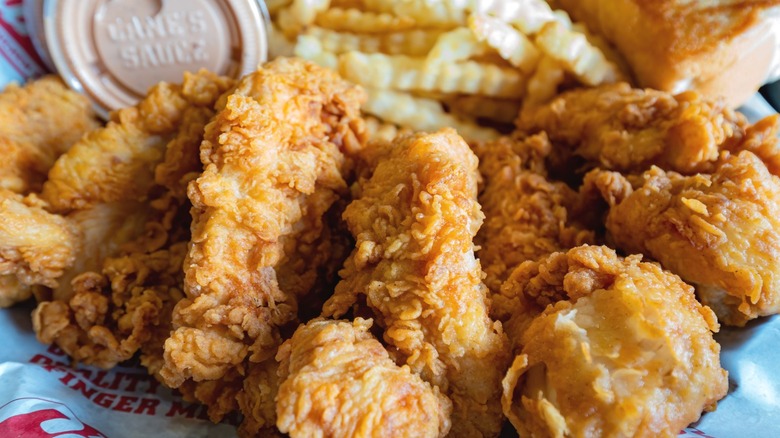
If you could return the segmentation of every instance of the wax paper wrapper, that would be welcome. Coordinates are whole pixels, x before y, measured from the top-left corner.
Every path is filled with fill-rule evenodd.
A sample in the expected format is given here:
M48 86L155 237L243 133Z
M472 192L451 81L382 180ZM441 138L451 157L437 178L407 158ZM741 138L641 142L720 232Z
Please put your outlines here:
M10 82L23 83L26 79L39 76L47 71L44 64L34 49L33 43L28 34L28 27L25 22L25 18L23 13L22 0L0 0L0 89Z

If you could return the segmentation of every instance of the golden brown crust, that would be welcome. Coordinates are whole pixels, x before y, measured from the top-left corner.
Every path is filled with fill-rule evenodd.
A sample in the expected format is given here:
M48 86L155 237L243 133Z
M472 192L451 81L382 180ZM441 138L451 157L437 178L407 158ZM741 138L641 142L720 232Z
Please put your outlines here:
M452 436L493 436L499 432L502 420L498 398L500 377L508 357L506 337L489 317L481 268L474 255L473 239L483 219L477 199L478 161L466 143L450 127L431 134L422 133L398 136L392 143L379 142L369 145L362 157L367 168L358 185L356 198L346 209L344 217L357 242L341 273L343 280L338 284L334 295L322 308L325 315L343 316L363 295L379 325L385 329L384 339L397 350L398 360L407 364L427 381L440 387L453 401Z
M326 437L359 436L386 437L444 437L449 431L451 403L437 388L424 381L407 366L397 366L380 342L369 331L372 321L356 318L353 322L318 319L298 328L294 335L280 347L278 356L281 383L276 400L277 425L281 431L293 437L321 436Z
M724 159L711 174L700 174L688 177L654 168L644 174L643 179L632 193L619 199L608 215L606 225L617 246L630 253L643 253L657 260L665 267L695 285L700 299L714 309L722 323L741 326L751 319L780 312L780 272L777 261L780 256L780 207L777 202L780 197L780 178L769 173L765 165L752 152L744 151Z
M641 262L641 256L619 257L608 247L581 246L564 253L556 253L538 262L529 262L515 278L517 291L533 303L546 296L547 309L534 308L531 313L538 315L522 334L522 354L517 356L504 381L503 410L522 436L538 437L561 436L595 437L602 436L674 437L684 427L699 418L703 410L710 409L727 391L727 374L719 364L719 347L710 333L718 327L711 310L695 301L693 288L656 264Z
M756 90L767 78L770 59L777 49L772 42L769 13L780 14L780 0L721 0L699 1L664 0L560 0L559 2L576 20L583 21L593 30L601 34L618 47L629 63L640 86L673 92L696 89L710 95L724 95L731 106L737 105ZM725 84L722 77L728 77L729 81Z
M49 178L43 186L42 198L50 204L53 211L65 213L75 210L82 210L97 204L113 202L146 201L155 182L155 167L164 161L168 143L175 139L173 151L177 142L192 139L191 129L203 126L207 118L203 113L210 112L218 96L233 84L233 80L203 70L195 74L185 74L183 84L160 83L151 88L147 96L135 106L122 109L112 113L110 122L104 127L90 132L73 145L71 149L57 160L49 173ZM193 164L188 161L177 165ZM198 142L201 133L197 133Z
M505 322L513 312L513 306L510 300L500 294L501 285L515 267L528 260L536 260L551 253L587 243L595 243L595 234L576 221L581 218L575 210L578 199L577 193L562 182L552 182L547 178L544 160L550 153L552 148L546 134L542 133L521 140L503 137L494 141L480 143L472 147L480 160L479 169L483 182L479 198L485 217L485 221L474 241L481 248L477 253L486 275L484 281L491 294L491 316Z
M365 95L363 90L343 80L333 72L301 60L279 58L244 78L216 104L219 110L207 127L199 150L204 172L189 183L187 194L193 205L192 240L184 265L186 298L177 305L173 315L175 328L165 345L165 365L160 372L168 386L177 387L190 378L196 381L218 380L231 370L244 370L246 360L257 363L273 357L281 341L280 328L297 320L299 299L318 289L329 264L341 262L331 258L333 241L324 216L339 197L347 193L346 178L352 165L347 153L360 149L364 140L364 127L359 110Z
M78 244L78 232L66 219L59 215L50 213L45 210L46 205L34 195L24 197L9 190L0 188L0 307L6 307L29 298L32 294L31 285L42 285L55 288L58 284L57 279L65 272L77 256Z
M584 160L584 168L597 167L629 173L639 173L653 165L687 174L711 169L722 149L739 150L743 139L753 139L744 148L763 149L763 157L769 158L777 148L775 143L763 140L766 129L755 129L747 134L748 124L744 116L728 108L721 99L709 99L695 92L686 92L675 95L651 89L635 89L624 83L589 89L578 89L562 94L541 107L522 111L516 122L519 132L528 135L545 131L553 146L551 170L564 175L579 171L577 159Z
M31 82L22 87L12 84L6 87L0 94L0 182L0 188L24 194L40 190L50 168L61 154L67 152L71 145L87 132L100 126L89 102L84 96L67 88L60 78L48 76Z

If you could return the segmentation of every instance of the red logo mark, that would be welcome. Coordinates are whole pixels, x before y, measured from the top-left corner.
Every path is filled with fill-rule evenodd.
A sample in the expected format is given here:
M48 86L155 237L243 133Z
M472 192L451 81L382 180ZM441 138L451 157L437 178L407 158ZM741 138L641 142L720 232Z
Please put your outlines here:
M94 428L85 424L68 408L63 404L48 400L36 398L20 398L10 402L0 408L0 436L12 438L50 438L63 437L106 438L106 436Z

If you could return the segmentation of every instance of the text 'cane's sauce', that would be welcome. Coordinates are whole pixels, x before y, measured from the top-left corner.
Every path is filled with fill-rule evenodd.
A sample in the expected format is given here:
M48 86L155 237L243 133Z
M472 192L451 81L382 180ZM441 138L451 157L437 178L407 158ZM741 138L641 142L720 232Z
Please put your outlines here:
M131 105L147 92L149 87L161 81L181 82L183 72L204 68L222 75L237 77L253 70L266 59L267 48L266 29L261 3L254 0L44 0L43 15L45 44L58 71L70 85L89 96L103 115L112 110Z

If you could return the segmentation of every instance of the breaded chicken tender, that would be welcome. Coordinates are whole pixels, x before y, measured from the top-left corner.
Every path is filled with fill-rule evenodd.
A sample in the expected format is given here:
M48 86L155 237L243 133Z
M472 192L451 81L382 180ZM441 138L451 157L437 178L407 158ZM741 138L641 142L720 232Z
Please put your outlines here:
M68 89L60 78L53 76L47 76L40 79L31 81L22 87L12 84L7 86L0 94L0 182L0 188L23 194L40 191L50 169L57 158L65 152L88 131L98 128L100 124L87 98L83 95Z
M33 195L25 197L9 190L0 188L0 307L7 307L31 297L33 285L58 286L57 280L74 261L78 247L78 232L65 218L45 211L45 203Z
M361 89L344 81L333 72L301 60L281 58L267 64L241 80L232 92L219 101L217 116L206 127L200 154L204 172L188 185L188 196L193 205L192 240L184 265L186 298L177 304L173 315L174 329L165 345L165 364L160 374L170 387L179 387L189 378L197 382L220 379L232 370L244 373L245 361L259 363L273 358L281 341L280 327L296 323L299 300L327 284L321 275L333 263L338 263L325 216L338 198L348 192L345 178L352 166L347 154L360 149L364 141L365 127L360 115L360 105L366 95Z
M500 287L515 267L527 260L536 260L553 252L563 250L586 243L595 243L595 234L578 221L578 194L564 183L548 181L544 160L551 150L551 146L545 134L539 134L523 139L501 138L497 140L478 144L473 148L479 159L479 170L484 180L478 198L486 218L476 237L475 243L481 248L477 254L486 275L485 282L491 293L492 304L491 313L493 317L504 321L511 316L511 308L500 294Z
M617 247L629 253L642 253L660 262L663 266L694 285L702 303L712 307L722 324L742 326L751 319L780 312L780 191L780 178L771 174L761 160L751 152L744 151L735 155L728 153L711 174L700 174L688 177L654 168L644 174L640 181L632 177L636 185L632 187L630 179L610 173L610 184L596 184L612 205L606 221L607 230ZM595 180L605 172L595 171L585 179Z
M67 153L60 157L49 172L49 177L43 187L42 198L48 202L52 210L63 214L75 210L82 210L97 204L132 201L146 201L155 182L155 168L164 160L167 146L175 137L190 134L190 126L203 126L197 120L208 119L213 112L214 99L233 84L233 80L202 70L195 74L185 73L183 84L176 84L161 82L150 89L148 94L137 105L113 112L107 125L103 128L92 131L74 145Z
M164 160L152 168L152 181L143 181L150 186L140 202L130 192L118 201L78 205L65 218L80 232L76 260L62 277L60 286L41 302L32 317L37 336L43 343L55 343L80 363L109 368L140 353L141 362L155 375L162 366L163 343L170 333L172 308L183 296L183 261L189 244L191 220L185 186L202 168L199 159L199 149L205 125L214 113L213 107L219 97L234 82L206 72L186 74L181 85L161 84L150 91L152 97L142 100L138 108L119 111L137 114L142 107L150 119L155 119L155 111L165 112L165 105L158 107L149 106L161 89L176 90L175 101L183 100L186 104L176 116L160 155ZM93 142L81 142L64 161L101 153L102 146ZM144 166L135 168L137 178L146 178L149 174ZM123 128L118 124L110 124L103 131L121 133ZM110 161L101 161L106 175L112 171ZM135 184L132 177L127 183Z
M197 153L184 154L180 151L188 144L196 149L202 139L203 127L214 113L213 106L218 97L233 84L233 80L204 71L193 74L185 73L182 84L161 83L151 88L148 95L135 106L114 112L108 126L90 132L58 159L51 171L41 196L48 210L64 215L78 232L76 257L72 264L62 275L57 288L52 291L36 291L39 301L69 301L74 293L70 282L83 272L101 272L104 259L117 255L123 245L140 237L145 233L151 199L169 189L183 199L187 182L202 169Z
M519 132L525 135L546 132L554 148L555 166L558 173L570 173L582 166L589 168L595 167L627 173L642 172L655 165L667 170L688 174L709 170L717 160L722 150L736 151L745 149L754 151L775 170L780 170L780 148L777 138L767 134L777 130L777 116L771 116L752 128L742 115L728 108L723 101L708 100L693 91L675 95L649 89L633 89L626 83L588 89L578 89L562 94L544 106L523 112L516 121Z
M407 366L398 367L383 346L369 331L372 321L358 318L353 322L316 319L298 328L294 335L280 347L277 358L280 362L280 385L276 404L278 429L292 437L444 437L449 431L451 403L439 390L424 381Z
M109 368L131 358L140 350L142 362L153 375L162 366L162 346L170 331L170 315L174 305L183 297L182 286L183 278L182 265L189 240L189 205L168 200L159 206L160 211L154 212L145 224L145 234L124 245L120 253L104 259L99 270L79 273L72 281L72 294L70 298L41 302L33 314L33 325L40 341L47 344L55 343L72 358L83 364Z
M498 324L490 320L480 264L475 258L473 239L484 217L477 202L477 159L463 139L450 128L431 134L402 135L390 143L372 143L361 157L365 160L356 192L358 197L345 209L344 218L357 242L341 273L343 280L338 284L334 295L323 307L324 316L342 316L363 297L384 332L384 338L397 352L397 362L408 365L426 380L438 387L453 400L452 436L498 436L503 419L500 410L500 379L508 360L508 343Z
M513 276L517 293L526 295L528 303L538 303L543 296L551 302L522 334L522 353L516 357L504 380L503 410L522 437L675 437L685 427L699 418L703 410L710 410L728 392L727 372L721 368L719 359L720 348L711 335L719 328L712 311L695 300L693 288L653 263L642 262L639 254L622 259L607 247L583 246L522 265Z
M243 382L243 389L237 396L237 401L244 418L238 429L239 437L282 437L287 435L281 434L276 427L277 411L276 399L279 389L280 382L279 377L279 363L274 359L270 359L263 362L250 364L246 376L242 378Z

